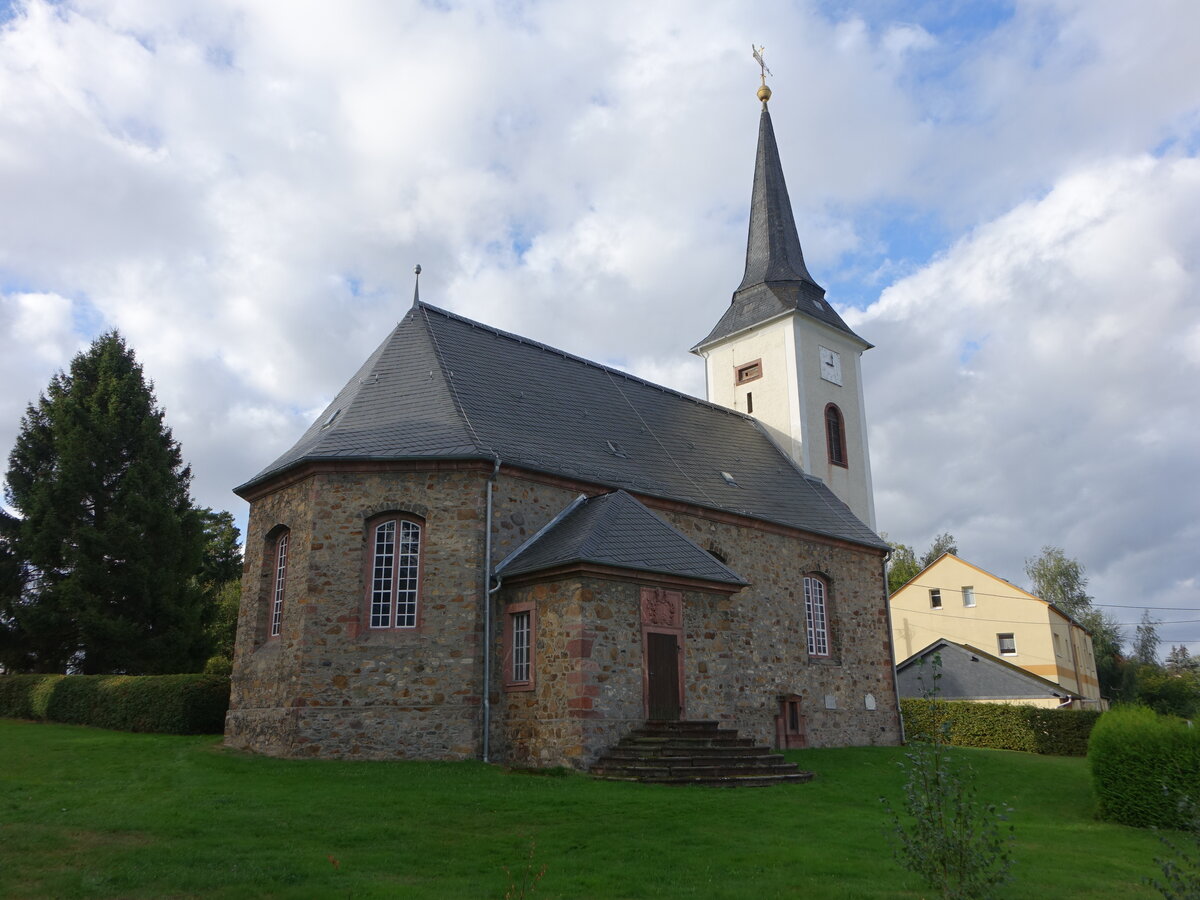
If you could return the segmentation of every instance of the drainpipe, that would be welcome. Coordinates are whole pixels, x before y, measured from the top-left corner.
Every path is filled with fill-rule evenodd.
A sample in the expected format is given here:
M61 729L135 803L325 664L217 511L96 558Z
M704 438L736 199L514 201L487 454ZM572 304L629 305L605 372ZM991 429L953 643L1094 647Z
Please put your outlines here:
M486 482L485 545L483 572L484 578L482 599L484 608L482 724L482 759L485 763L490 762L490 702L492 623L491 607L492 595L495 591L490 589L492 574L493 486L501 465L500 457L495 455L493 471Z
M883 558L881 566L881 576L885 602L887 634L888 645L892 653L891 667L893 684L893 689L900 732L901 744L905 744L906 740L903 717L900 711L900 698L895 665L894 638L887 574L887 564L892 554L890 549Z

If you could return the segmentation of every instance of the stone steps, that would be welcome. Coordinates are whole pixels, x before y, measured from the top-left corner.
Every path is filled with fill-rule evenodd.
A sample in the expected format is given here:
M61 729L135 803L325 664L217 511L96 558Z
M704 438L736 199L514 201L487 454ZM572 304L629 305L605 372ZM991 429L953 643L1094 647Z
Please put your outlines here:
M736 730L720 728L716 721L656 722L651 720L625 737L598 760L590 770L593 775L602 779L664 784L702 784L712 786L764 786L808 781L813 777L768 748L739 737Z

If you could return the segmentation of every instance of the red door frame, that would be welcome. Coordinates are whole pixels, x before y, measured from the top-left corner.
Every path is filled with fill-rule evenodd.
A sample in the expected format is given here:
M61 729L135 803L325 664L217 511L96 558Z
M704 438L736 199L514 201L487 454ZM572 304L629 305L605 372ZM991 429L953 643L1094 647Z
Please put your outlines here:
M642 587L640 601L643 663L642 667L643 713L649 719L650 707L649 661L648 633L671 635L675 637L677 647L679 719L686 719L686 697L684 676L683 593L656 588Z

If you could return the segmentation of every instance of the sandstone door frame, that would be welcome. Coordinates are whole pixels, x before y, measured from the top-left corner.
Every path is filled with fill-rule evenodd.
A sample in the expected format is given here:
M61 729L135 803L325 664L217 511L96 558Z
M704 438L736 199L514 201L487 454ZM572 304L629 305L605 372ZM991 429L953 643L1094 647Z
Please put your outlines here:
M676 647L678 702L678 719L686 719L686 697L684 673L685 667L685 650L683 636L683 592L642 586L640 596L640 608L642 655L643 708L644 714L649 720L651 711L650 653L650 634L673 636Z

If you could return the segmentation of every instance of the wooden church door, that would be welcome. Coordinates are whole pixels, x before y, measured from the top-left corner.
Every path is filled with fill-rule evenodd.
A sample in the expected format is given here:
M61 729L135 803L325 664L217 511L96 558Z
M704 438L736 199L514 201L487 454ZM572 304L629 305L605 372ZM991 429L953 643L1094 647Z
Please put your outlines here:
M678 643L675 634L647 632L648 719L677 721L680 716Z
M681 592L652 588L641 588L641 617L644 657L643 661L644 697L647 719L677 721L681 718L684 707L682 676L683 608L683 596Z

